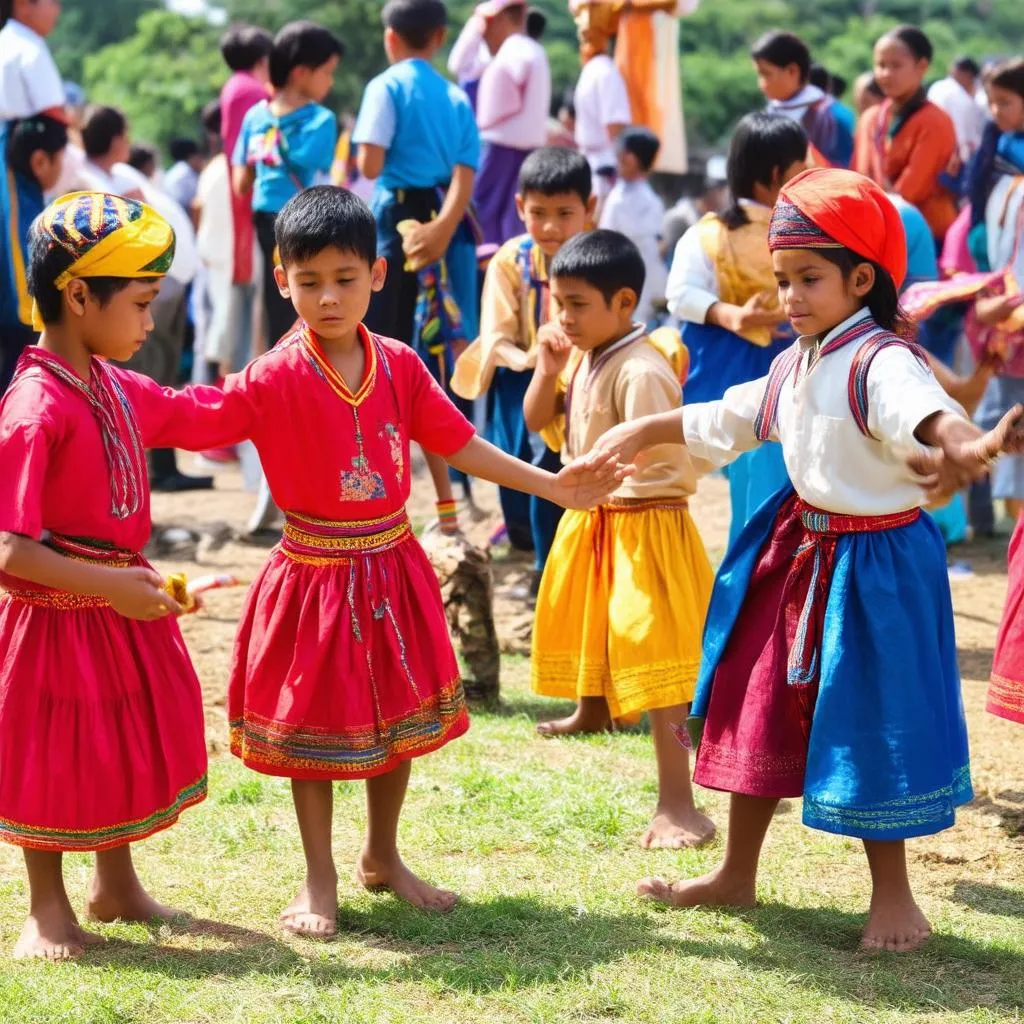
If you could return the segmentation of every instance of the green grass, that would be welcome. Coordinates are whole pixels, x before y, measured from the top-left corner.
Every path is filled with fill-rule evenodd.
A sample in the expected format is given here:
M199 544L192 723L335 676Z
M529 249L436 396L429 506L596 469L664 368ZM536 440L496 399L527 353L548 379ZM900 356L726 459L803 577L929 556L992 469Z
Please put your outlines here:
M706 851L647 853L636 845L654 798L650 739L642 734L547 742L534 738L533 723L556 707L527 693L523 661L507 661L502 706L476 713L470 735L416 764L402 830L403 850L413 867L465 896L448 918L428 916L343 882L339 939L323 944L282 936L275 917L301 881L301 860L286 781L255 776L227 757L211 764L211 799L186 815L179 826L137 847L138 868L157 897L181 907L198 920L170 927L112 926L101 929L110 941L75 964L47 965L0 960L0 1020L5 1024L297 1024L447 1022L741 1022L1019 1021L1024 1001L1024 907L1020 839L968 809L954 833L912 844L913 881L938 933L922 952L868 957L856 949L867 898L866 870L858 843L803 829L797 801L783 806L766 848L758 909L742 913L674 911L638 902L633 882L644 874L689 875L705 870L720 856L720 841ZM26 908L26 888L16 850L0 850L0 945L11 948ZM362 786L338 787L335 847L345 880L359 844L363 819ZM67 864L73 898L80 906L88 876L89 858L74 855ZM701 795L717 822L724 824L724 799Z

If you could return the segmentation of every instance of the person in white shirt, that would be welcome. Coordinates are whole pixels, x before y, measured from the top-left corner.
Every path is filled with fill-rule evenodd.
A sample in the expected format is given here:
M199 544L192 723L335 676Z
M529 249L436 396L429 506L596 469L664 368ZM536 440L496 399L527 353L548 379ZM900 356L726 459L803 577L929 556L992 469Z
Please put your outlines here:
M951 63L948 76L934 83L928 90L928 99L947 113L953 121L956 132L959 158L962 164L966 164L980 145L987 112L977 104L974 98L978 89L981 73L979 65L971 57L959 57Z
M701 785L732 793L725 862L704 877L671 885L657 878L640 882L640 894L677 906L754 904L759 852L780 798L803 796L803 822L810 827L863 840L874 887L861 947L905 952L919 947L931 929L915 901L906 872L905 839L946 830L973 794L944 543L921 505L983 475L999 451L1024 448L1024 434L1011 426L1019 405L994 432L983 434L940 387L918 349L892 332L902 327L898 296L908 259L899 213L877 184L849 171L814 168L787 183L772 214L770 241L779 293L798 339L764 378L732 387L722 399L616 426L591 451L614 454L626 465L652 444L683 443L699 469L720 466L771 438L780 440L792 482L763 504L724 561L708 610L703 666L688 725L698 749L694 778Z
M638 248L644 261L646 273L645 283L634 317L648 326L654 325L657 305L664 302L668 273L666 263L662 257L660 240L665 211L664 204L650 184L648 177L660 150L660 141L651 130L643 127L629 127L617 139L617 165L618 179L606 200L600 218L600 227L620 232L630 238Z
M630 102L625 80L607 51L610 41L610 24L606 19L606 9L612 5L590 5L577 18L580 40L580 55L583 66L575 91L575 131L578 148L587 158L595 178L595 192L599 201L599 210L614 184L617 159L614 141L632 121Z
M476 115L483 147L480 166L474 185L474 201L484 243L499 245L520 234L523 227L515 202L520 168L527 156L547 143L547 120L552 96L551 73L546 52L538 42L525 34L527 7L521 0L489 0L477 7L474 17L481 19L484 25L483 40L492 56L482 73L477 92Z
M60 0L0 0L0 122L42 113L61 120L65 101L63 82L45 40L56 26L61 10Z

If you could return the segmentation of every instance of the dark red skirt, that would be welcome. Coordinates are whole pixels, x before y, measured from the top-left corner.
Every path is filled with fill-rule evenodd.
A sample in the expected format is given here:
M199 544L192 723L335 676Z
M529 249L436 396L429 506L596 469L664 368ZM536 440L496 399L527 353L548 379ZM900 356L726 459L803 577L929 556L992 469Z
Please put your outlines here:
M987 710L993 714L1011 721L1024 724L1024 516L1018 522L1009 546L1008 589L1003 615L997 639L987 701Z

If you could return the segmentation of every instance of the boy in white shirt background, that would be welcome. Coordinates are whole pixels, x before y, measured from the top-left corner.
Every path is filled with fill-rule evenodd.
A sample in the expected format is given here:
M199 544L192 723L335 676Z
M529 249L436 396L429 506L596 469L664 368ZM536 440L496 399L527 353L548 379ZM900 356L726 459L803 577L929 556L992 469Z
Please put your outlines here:
M0 0L0 113L0 122L42 113L63 121L65 94L62 79L45 40L55 27L61 12L60 0Z
M645 264L646 278L635 315L638 321L651 326L655 319L657 302L664 300L668 275L667 267L661 255L661 235L665 212L664 204L650 184L649 175L660 150L660 140L651 130L639 125L624 130L617 139L617 180L606 200L600 218L600 227L620 232L630 238L638 248Z

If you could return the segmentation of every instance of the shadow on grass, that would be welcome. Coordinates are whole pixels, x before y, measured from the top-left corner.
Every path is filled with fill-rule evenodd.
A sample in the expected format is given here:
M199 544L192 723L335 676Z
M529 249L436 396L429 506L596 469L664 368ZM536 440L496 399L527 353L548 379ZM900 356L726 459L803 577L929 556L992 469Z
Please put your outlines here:
M467 993L524 990L580 977L632 955L692 957L697 972L701 961L717 961L747 972L787 978L792 985L870 1007L899 1008L905 1012L965 1011L978 1007L1018 1007L1024 1003L1024 986L1017 952L957 936L936 935L917 953L868 955L857 948L865 916L827 908L794 908L774 903L729 915L748 924L761 938L754 943L712 938L688 938L668 933L669 921L688 924L683 914L704 915L700 912L663 911L612 914L552 906L537 898L501 897L485 902L461 904L448 916L426 915L383 895L367 909L343 907L338 917L341 938L387 954L390 962L377 968L350 964L332 943L286 943L271 935L211 922L182 922L174 931L225 939L224 949L186 949L168 942L164 929L155 933L164 942L149 946L113 941L89 954L84 962L181 979L250 976L282 977L298 973L320 988L352 981L373 984L429 982Z
M993 884L978 882L958 881L954 886L952 900L977 912L1000 916L1024 918L1024 892Z
M476 701L470 704L470 713L486 718L508 719L522 717L536 723L565 718L571 715L575 708L575 704L568 701L541 696L518 688L510 688L503 691L498 700ZM649 720L645 714L638 725L628 725L615 730L629 734L650 734ZM562 739L573 739L579 737L558 737Z

